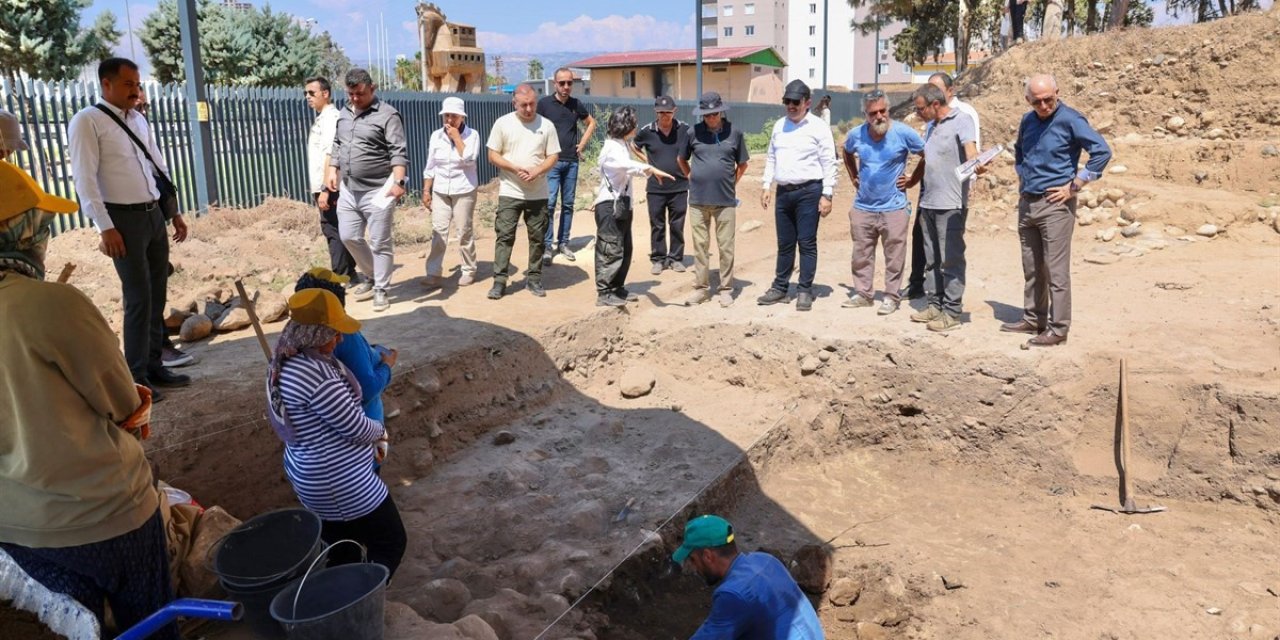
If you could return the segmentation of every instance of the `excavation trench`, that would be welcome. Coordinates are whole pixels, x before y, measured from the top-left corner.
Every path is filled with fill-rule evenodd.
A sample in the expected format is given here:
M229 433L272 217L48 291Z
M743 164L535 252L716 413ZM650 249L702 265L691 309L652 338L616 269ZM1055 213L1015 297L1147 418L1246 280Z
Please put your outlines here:
M802 546L818 545L831 557L830 591L814 600L831 637L944 637L933 626L949 622L936 600L954 597L923 558L1004 545L974 533L981 521L947 534L959 539L940 547L928 514L962 520L965 504L1015 513L1024 499L1050 510L1115 491L1108 471L1114 387L1107 364L1050 381L1003 355L962 361L917 341L822 340L770 325L720 324L663 331L634 328L628 315L609 311L558 328L538 338L465 319L428 318L441 336L401 369L387 394L393 446L383 473L409 530L409 549L388 595L388 638L471 637L460 619L478 615L502 638L686 638L709 609L710 591L698 578L673 573L667 558L688 516L708 512L726 514L736 525L744 549L771 551L787 562ZM1263 475L1280 467L1277 398L1186 381L1172 390L1181 416L1169 423L1168 410L1136 403L1135 424L1165 422L1165 427L1135 439L1141 495L1220 509L1274 526L1280 497ZM265 425L242 419L260 411L260 380L229 380L222 395L189 402L171 422L187 428L160 430L150 449L160 475L208 504L220 504L239 517L296 503L279 465L281 448ZM618 389L652 377L652 391L626 400ZM965 554L953 563L970 578L984 575Z

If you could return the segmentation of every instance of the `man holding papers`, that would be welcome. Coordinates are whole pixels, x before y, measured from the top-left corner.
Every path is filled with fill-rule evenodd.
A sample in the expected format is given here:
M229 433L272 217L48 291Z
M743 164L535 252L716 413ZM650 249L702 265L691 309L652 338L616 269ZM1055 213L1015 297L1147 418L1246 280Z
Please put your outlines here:
M347 72L345 79L348 102L339 115L336 135L331 152L326 185L330 191L340 191L337 207L340 237L354 258L364 281L350 290L355 300L373 299L373 311L380 312L389 308L386 290L389 285L394 263L392 237L392 226L395 203L405 192L408 158L405 131L402 118L396 109L378 99L375 94L376 86L368 72L357 68Z

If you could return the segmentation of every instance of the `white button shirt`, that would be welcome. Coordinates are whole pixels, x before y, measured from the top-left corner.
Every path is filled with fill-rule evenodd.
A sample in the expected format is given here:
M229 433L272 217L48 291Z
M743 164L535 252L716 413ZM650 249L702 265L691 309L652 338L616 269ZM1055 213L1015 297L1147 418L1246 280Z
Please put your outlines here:
M433 179L432 191L442 195L455 196L469 193L478 188L477 161L480 144L479 134L473 127L466 127L461 134L464 150L460 155L453 142L442 128L435 131L430 138L427 163L423 173L424 179Z
M608 138L604 142L598 155L598 166L602 177L593 206L620 197L632 196L632 177L644 175L648 170L650 165L633 159L627 145L616 138Z
M822 119L811 113L807 113L798 124L785 117L775 121L768 147L762 183L764 190L769 190L774 182L783 185L797 184L813 180L822 180L822 194L829 197L834 193L837 171L834 141L830 128Z
M308 139L308 162L310 189L313 194L319 193L322 189L325 170L324 158L330 154L336 134L337 124L340 114L338 109L332 104L327 104L317 115L310 129Z
M113 229L114 225L105 208L106 201L117 204L139 204L157 200L160 194L152 174L152 168L146 157L117 123L96 107L91 106L82 110L73 117L68 126L69 144L74 182L81 210L102 231ZM134 110L123 111L103 101L98 101L118 116L144 144L165 175L170 175L163 156L154 141L145 118Z

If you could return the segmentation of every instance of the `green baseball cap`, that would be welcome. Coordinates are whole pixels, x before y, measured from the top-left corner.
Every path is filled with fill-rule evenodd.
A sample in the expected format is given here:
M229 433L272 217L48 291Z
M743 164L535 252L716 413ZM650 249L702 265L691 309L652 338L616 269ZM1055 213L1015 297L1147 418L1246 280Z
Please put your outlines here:
M734 541L735 536L731 524L723 518L713 515L703 515L689 521L686 525L684 537L682 545L673 553L672 558L677 564L683 564L692 551L699 549L719 547Z

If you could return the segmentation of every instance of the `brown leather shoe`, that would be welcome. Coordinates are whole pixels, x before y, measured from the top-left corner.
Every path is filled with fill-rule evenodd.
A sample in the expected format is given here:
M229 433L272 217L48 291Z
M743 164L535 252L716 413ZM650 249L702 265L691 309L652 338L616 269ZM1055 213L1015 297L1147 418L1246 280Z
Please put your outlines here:
M1046 331L1027 341L1027 345L1033 347L1048 347L1067 343L1067 335L1059 335L1050 331Z
M1035 335L1041 334L1042 329L1024 319L1017 322L1007 323L1000 324L1000 331L1004 332L1025 333Z

